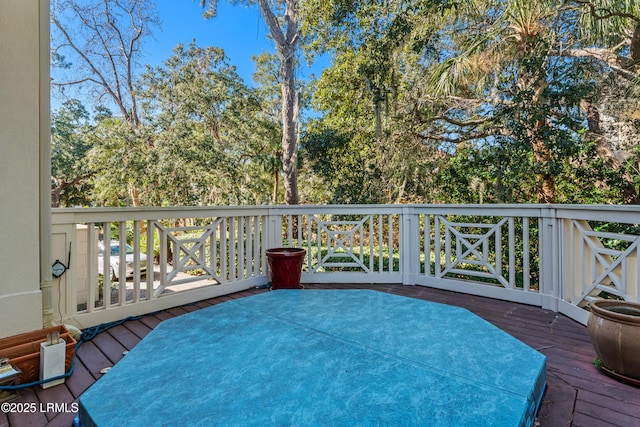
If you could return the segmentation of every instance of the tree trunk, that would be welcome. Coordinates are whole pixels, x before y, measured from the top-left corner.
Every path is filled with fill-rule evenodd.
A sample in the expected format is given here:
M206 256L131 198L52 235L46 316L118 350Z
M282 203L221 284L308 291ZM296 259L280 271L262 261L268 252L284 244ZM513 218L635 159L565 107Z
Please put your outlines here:
M61 186L57 186L52 190L51 195L51 206L52 208L56 208L60 207L60 196L62 191L62 187Z
M600 116L596 107L587 101L581 99L580 108L587 116L588 130L585 135L588 140L592 140L596 145L596 151L599 157L603 160L605 165L613 170L620 170L623 166L619 159L615 155L615 154L609 147L600 127ZM627 171L622 173L622 181L620 187L624 203L629 204L640 204L640 196L635 186L633 178Z
M542 172L537 175L537 195L538 203L555 203L556 195L555 180L553 174L546 172ZM534 135L537 133L534 129L532 133L533 136L532 145L534 160L536 163L544 166L549 164L552 157L548 146L544 141ZM536 123L535 129L540 129L545 125L544 121L540 121Z
M544 130L548 125L546 117L534 122L531 128L526 131L531 142L534 160L542 170L536 177L537 195L537 202L543 204L548 204L555 203L556 195L555 176L547 169L552 159L552 154L547 142L539 136L544 134ZM540 73L536 73L531 76L522 79L520 85L521 89L531 88L532 87L536 88L532 98L530 108L534 110L540 108L544 91L546 87L546 73L540 69Z
M273 183L272 202L273 204L277 204L277 199L279 187L279 169L274 167L273 172Z
M282 79L281 87L282 103L282 128L283 134L282 141L285 200L286 204L299 204L299 197L297 183L297 159L298 131L297 124L299 105L295 88L295 57L296 47L299 41L297 0L286 0L286 6L282 26L270 8L268 0L258 0L261 11L275 43L281 63L280 71Z
M640 23L635 25L630 45L630 54L635 66L640 59Z
M133 207L141 207L139 193L137 187L133 184L130 191L131 195L132 203Z
M281 59L282 73L282 123L283 137L282 141L285 199L286 204L291 205L295 205L299 203L299 198L297 186L297 127L298 105L295 87L295 77L294 50L290 48L287 52L285 57Z

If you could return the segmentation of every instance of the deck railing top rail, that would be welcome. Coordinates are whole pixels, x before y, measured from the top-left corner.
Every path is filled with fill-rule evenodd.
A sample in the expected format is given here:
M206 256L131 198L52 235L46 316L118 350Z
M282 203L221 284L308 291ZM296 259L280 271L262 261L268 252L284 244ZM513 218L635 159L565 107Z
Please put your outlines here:
M485 215L500 212L507 213L512 216L524 215L540 217L547 216L551 217L594 218L604 219L599 217L604 214L613 216L615 220L640 221L635 215L640 215L640 206L634 205L589 205L567 204L467 204L463 205L445 204L395 204L373 205L340 205L325 204L321 205L272 205L250 206L182 206L160 207L108 207L86 208L56 208L52 210L54 214L53 222L65 221L64 217L80 215L84 218L109 215L123 215L132 219L136 218L143 219L160 217L165 218L180 218L213 212L226 216L247 214L264 214L274 210L281 211L286 214L310 211L317 213L339 213L359 211L376 212L384 212L406 210L427 210L434 213Z

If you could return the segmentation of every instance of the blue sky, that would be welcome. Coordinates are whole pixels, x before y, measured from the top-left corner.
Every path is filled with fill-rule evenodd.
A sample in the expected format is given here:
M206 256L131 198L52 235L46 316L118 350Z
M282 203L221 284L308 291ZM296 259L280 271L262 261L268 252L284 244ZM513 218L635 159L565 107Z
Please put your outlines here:
M152 37L147 38L141 47L143 54L140 62L153 66L159 66L170 57L174 48L180 43L187 45L194 39L199 47L216 46L224 50L230 64L236 67L237 72L247 85L253 85L252 76L256 68L251 57L264 51L275 52L275 44L268 36L268 30L257 5L231 5L225 0L218 0L218 14L215 18L206 20L202 15L203 11L199 4L199 0L154 0L161 27L153 29ZM323 68L329 66L329 56L320 57L311 67L306 63L301 54L301 65L298 71L298 78L306 80L313 74L319 76ZM66 96L79 98L89 107L93 107L93 98L81 90L78 92L71 88L65 88ZM57 110L66 97L55 90L52 93L51 106L52 110ZM144 65L137 72L144 72ZM107 99L103 98L102 102L109 104ZM52 70L55 75L60 71Z
M156 29L154 34L155 40L148 40L144 48L146 55L144 60L151 65L159 65L170 56L173 49L178 43L189 44L194 37L198 46L217 46L224 50L231 64L237 67L237 71L247 84L252 84L251 77L255 68L251 57L265 51L275 52L274 43L267 36L268 30L257 5L248 6L242 5L231 5L225 0L219 0L217 17L207 20L203 18L199 0L157 0L155 5L161 21L161 29ZM319 75L323 67L327 65L327 58L320 58L311 69L303 62L299 77L306 79L313 73Z

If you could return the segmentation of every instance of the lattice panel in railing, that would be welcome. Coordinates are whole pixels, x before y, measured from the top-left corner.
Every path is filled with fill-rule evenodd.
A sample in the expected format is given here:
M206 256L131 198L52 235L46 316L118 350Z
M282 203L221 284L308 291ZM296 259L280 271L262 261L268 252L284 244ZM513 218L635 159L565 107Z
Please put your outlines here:
M94 222L82 226L82 257L78 256L82 276L78 280L77 312L90 313L152 300L175 292L224 283L236 282L264 275L263 265L264 215L211 218L190 218L175 220L121 221L103 222L100 227ZM121 247L131 247L130 252L109 256L98 253L98 242L113 242ZM109 272L105 276L102 271Z
M155 221L160 247L161 282L154 290L154 296L158 296L170 286L204 280L210 280L211 284L231 282L260 274L262 262L262 217L225 217L208 220L200 220L204 225L177 227L166 227Z
M640 262L638 251L640 244L640 235L594 231L589 223L583 220L565 220L565 227L565 260L564 264L565 272L565 283L564 290L573 305L584 306L595 298L614 298L632 301L638 301L638 297Z
M528 218L518 218L517 228L515 217L483 217L481 222L478 218L466 218L462 219L440 215L424 216L424 232L425 274L444 279L475 280L484 283L498 285L505 288L530 290L529 225Z
M300 247L307 249L307 257L303 270L310 273L337 272L352 272L375 273L396 272L400 270L398 249L400 236L398 215L372 214L368 215L290 215L284 218L285 245Z

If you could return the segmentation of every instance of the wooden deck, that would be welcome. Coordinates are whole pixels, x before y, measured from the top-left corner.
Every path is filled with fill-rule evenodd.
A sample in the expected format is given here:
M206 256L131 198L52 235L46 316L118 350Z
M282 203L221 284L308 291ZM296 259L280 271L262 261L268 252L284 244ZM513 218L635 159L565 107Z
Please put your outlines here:
M547 377L548 385L538 416L538 425L542 427L605 427L610 426L629 427L640 426L640 389L614 380L603 374L592 364L595 356L585 327L557 313L525 305L416 286L388 285L305 285L309 289L347 289L361 288L372 289L466 308L547 356ZM36 412L4 414L0 412L0 427L55 426L72 426L74 405L81 394L101 376L100 371L104 368L111 366L123 357L123 352L132 348L163 320L225 301L268 291L258 288L226 296L211 299L145 316L110 329L82 345L78 351L74 374L64 384L44 390L39 387L23 390L19 402L36 404Z

